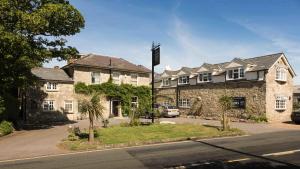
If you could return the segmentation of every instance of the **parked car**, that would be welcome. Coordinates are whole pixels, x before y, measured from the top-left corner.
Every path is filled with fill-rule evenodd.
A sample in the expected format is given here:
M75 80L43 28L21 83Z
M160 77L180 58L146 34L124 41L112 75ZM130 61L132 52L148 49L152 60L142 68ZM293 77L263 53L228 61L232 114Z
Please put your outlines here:
M178 108L175 106L174 106L167 105L163 106L162 116L165 117L176 117L180 115Z
M296 123L296 124L300 124L300 111L295 111L297 112L293 112L291 117L292 121Z

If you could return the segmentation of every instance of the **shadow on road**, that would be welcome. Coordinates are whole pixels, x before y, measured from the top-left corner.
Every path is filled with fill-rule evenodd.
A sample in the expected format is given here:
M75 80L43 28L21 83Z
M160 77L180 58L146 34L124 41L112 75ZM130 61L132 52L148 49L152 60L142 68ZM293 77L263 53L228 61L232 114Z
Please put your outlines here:
M246 162L248 163L239 162L227 163L219 160L217 161L212 161L202 162L190 164L185 164L178 166L168 166L164 168L167 169L179 169L183 168L188 169L299 169L299 167L291 166L284 165L280 164L275 165L270 162Z
M252 169L256 168L255 166L257 165L257 168L264 168L279 169L292 169L297 168L299 169L300 167L294 164L293 164L283 161L278 160L249 153L224 147L216 145L203 141L194 141L200 143L216 148L232 152L244 155L267 161L268 162L251 162L243 164L238 162L230 164L229 169L231 165L233 168L242 169L248 169L249 167ZM216 162L210 164L219 165L221 164L217 162ZM274 163L278 164L277 166L273 166L270 164ZM238 165L236 166L232 166L233 164ZM282 166L278 168L278 165L280 165ZM214 166L210 166L213 168L215 168ZM200 167L204 167L202 166L197 166ZM229 167L225 167L226 169ZM223 167L224 169L224 164ZM219 166L215 166L217 167Z

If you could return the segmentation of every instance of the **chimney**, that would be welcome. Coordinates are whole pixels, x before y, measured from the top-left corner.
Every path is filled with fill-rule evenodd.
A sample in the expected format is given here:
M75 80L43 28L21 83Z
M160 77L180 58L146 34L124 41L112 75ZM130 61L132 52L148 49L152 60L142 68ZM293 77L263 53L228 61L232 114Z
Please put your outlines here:
M58 66L54 66L54 69L60 69L60 67Z

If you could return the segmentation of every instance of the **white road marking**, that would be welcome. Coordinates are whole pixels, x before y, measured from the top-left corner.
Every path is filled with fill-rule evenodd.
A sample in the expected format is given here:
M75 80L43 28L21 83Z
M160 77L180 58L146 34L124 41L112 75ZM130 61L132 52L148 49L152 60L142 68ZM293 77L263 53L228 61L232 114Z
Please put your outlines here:
M250 160L250 158L240 158L242 159L229 160L226 162L230 163L237 162Z
M293 150L280 152L265 154L261 155L265 157L270 156L279 156L284 155L293 154L297 152L300 152L300 149L296 149L298 150Z
M109 151L116 150L127 149L143 147L157 146L164 145L178 144L182 143L193 142L195 141L189 140L186 141L179 141L163 143L152 144L144 145L132 146L117 148L110 148L97 150L93 150L76 152L65 153L48 155L44 155L32 157L23 158L4 160L0 160L0 163L11 162L18 161L31 160L50 157L55 157L71 155L81 154L95 152ZM211 138L195 140L198 141L205 141L221 139L228 139L233 138L246 137L250 135L244 135L240 136L236 136L224 137Z

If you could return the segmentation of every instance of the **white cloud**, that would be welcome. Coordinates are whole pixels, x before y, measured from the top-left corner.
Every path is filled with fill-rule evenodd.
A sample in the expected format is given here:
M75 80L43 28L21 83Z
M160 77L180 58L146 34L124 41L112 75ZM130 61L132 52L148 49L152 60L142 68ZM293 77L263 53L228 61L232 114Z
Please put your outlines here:
M242 20L232 20L236 23L242 26L246 29L270 41L275 49L276 49L280 52L284 52L290 61L291 64L295 70L297 75L300 70L296 65L300 64L300 47L299 49L300 44L300 40L298 36L296 35L290 34L287 30L281 29L280 28L273 25L266 25L262 23L255 23L248 21L247 22ZM296 77L295 80L296 83L300 83L300 77Z
M255 44L246 44L235 41L231 39L221 39L205 38L201 37L202 32L195 31L186 23L179 18L175 16L173 22L172 27L168 33L171 38L173 39L177 46L169 46L176 50L176 52L168 53L167 55L175 54L172 56L176 59L170 63L170 61L167 63L178 68L182 66L187 66L192 67L201 66L202 62L213 63L217 63L227 61L229 61L235 57L250 57L262 55L268 53L267 49Z

